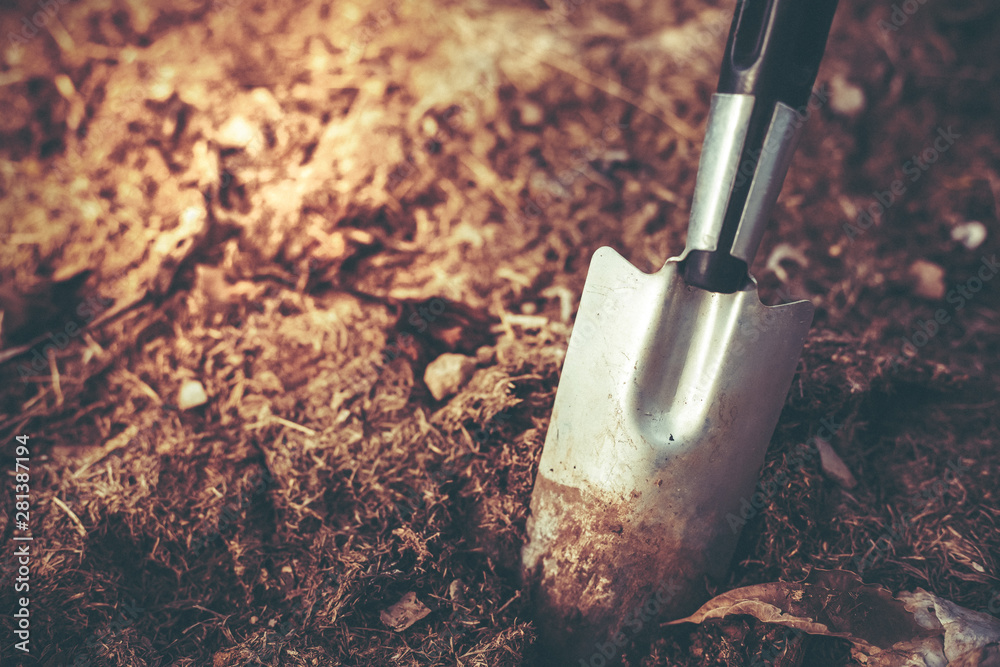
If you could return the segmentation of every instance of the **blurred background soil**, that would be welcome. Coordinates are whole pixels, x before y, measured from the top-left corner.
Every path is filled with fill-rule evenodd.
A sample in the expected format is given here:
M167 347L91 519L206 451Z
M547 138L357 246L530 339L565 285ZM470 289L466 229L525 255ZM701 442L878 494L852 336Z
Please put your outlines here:
M3 662L52 665L530 665L534 628L516 576L527 506L562 359L590 257L605 244L648 272L682 250L704 124L734 3L679 0L272 2L249 0L56 0L6 3L0 13L0 277L3 470L13 478L15 435L31 436L32 659L13 654L11 616L1 619ZM1000 6L985 0L900 3L842 0L816 86L825 99L811 117L754 269L765 302L811 299L818 313L761 477L786 479L748 519L731 573L715 590L803 576L814 568L844 568L895 591L923 588L975 610L1000 608L998 495L1000 280L972 281L996 254L1000 189ZM631 651L632 665L752 665L778 640L775 629L738 619L660 629L655 644ZM824 421L838 426L829 441L857 482L839 481L797 454ZM14 491L3 493L0 607L14 607ZM853 664L844 643L810 639L801 664ZM384 612L412 591L419 620L400 631ZM466 356L453 372L426 376L428 364L447 352Z

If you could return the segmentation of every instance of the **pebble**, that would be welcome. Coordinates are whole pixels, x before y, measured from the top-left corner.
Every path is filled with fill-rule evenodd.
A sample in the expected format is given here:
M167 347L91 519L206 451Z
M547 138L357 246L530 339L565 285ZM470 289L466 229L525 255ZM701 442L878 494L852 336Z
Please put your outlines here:
M422 132L429 137L434 137L437 133L439 128L435 119L430 116L425 116L422 121L421 126Z
M958 225L952 229L951 234L952 240L959 242L969 250L973 250L979 247L987 238L987 229L985 225L978 221L969 221Z
M207 394L202 384L198 380L188 379L181 384L178 395L178 409L185 410L205 404L208 400Z
M241 116L237 115L230 118L220 129L216 138L220 146L235 148L245 148L251 145L257 137L257 132L248 120Z
M526 127L535 127L541 125L544 119L544 111L541 106L533 102L523 102L519 107L519 115L521 124Z
M919 296L933 300L938 300L944 297L946 290L944 282L945 271L942 267L932 262L920 259L913 262L909 268L909 274L915 281L914 291Z
M830 79L830 109L836 113L851 118L858 116L864 109L866 105L865 93L861 88L847 80L843 75L837 74Z
M446 353L436 359L428 365L424 375L424 381L436 400L440 400L457 392L472 376L476 368L476 360L460 354Z
M484 346L478 349L476 353L476 363L481 366L486 366L492 364L495 359L495 351L492 347Z
M460 579L455 579L450 583L448 593L450 599L458 604L463 601L465 596L465 592L467 588L463 581Z

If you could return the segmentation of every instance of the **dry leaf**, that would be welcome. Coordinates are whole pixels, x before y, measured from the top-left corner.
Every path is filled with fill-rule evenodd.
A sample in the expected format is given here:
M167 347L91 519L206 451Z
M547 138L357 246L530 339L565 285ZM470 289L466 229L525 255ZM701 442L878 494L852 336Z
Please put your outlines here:
M696 623L737 614L748 614L763 622L779 624L811 634L844 638L854 645L853 653L870 667L944 667L954 665L986 667L1000 665L996 645L1000 640L1000 620L989 615L966 609L919 589L895 597L884 587L866 584L854 572L815 570L802 582L776 582L740 588L715 597L690 616L665 624Z

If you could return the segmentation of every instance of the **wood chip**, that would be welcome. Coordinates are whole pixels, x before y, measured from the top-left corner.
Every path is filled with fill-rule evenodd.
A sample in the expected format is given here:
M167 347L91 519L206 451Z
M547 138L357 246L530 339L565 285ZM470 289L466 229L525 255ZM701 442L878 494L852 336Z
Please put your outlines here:
M848 489L852 489L857 485L857 481L847 466L829 443L824 440L819 438L815 438L815 442L821 457L821 465L823 473L828 477L844 488Z
M386 626L397 632L402 632L418 621L429 615L431 610L421 603L417 598L415 592L407 592L397 603L380 612L380 619Z

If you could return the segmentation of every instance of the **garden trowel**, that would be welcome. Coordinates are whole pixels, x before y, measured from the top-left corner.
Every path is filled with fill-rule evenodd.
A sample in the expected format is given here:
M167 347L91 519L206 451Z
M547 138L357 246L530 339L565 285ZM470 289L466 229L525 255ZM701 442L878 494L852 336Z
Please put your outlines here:
M706 578L717 579L727 572L738 537L740 504L751 497L814 313L807 300L768 308L758 298L756 284L748 273L809 111L817 108L812 89L836 7L836 0L738 0L727 44L717 93L712 97L684 252L653 274L642 273L609 247L600 248L593 257L568 348L532 496L522 570L534 609L543 664L605 665L647 629L692 612L706 598Z

